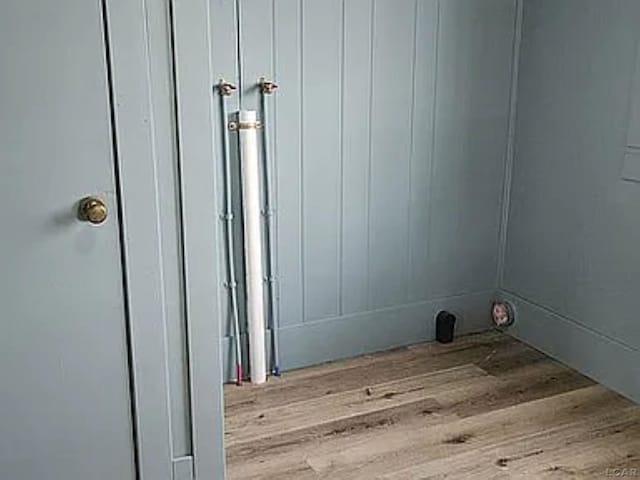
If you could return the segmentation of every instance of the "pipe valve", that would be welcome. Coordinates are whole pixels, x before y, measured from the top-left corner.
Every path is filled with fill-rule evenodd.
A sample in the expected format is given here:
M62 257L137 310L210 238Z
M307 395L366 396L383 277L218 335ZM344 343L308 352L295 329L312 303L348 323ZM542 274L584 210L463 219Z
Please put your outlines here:
M262 93L265 94L270 94L275 93L275 91L278 87L278 85L273 82L262 77L259 81L259 85Z
M237 90L237 86L234 84L223 79L220 79L220 80L217 86L220 95L225 96L230 96L233 92Z

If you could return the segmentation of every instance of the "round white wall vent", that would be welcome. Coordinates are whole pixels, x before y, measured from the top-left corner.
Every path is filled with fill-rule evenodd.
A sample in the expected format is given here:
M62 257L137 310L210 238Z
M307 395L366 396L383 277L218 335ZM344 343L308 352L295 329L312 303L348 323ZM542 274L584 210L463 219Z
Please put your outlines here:
M494 325L500 328L505 328L511 326L514 322L514 312L513 308L509 302L503 301L495 301L492 306L492 320Z

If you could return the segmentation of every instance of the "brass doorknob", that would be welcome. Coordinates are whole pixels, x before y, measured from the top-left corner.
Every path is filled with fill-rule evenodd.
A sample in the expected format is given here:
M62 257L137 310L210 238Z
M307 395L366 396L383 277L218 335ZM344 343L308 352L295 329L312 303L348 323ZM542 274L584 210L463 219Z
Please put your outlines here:
M89 196L82 199L79 204L78 211L78 216L81 220L89 222L93 224L101 224L106 220L108 213L107 207L103 200L97 197Z

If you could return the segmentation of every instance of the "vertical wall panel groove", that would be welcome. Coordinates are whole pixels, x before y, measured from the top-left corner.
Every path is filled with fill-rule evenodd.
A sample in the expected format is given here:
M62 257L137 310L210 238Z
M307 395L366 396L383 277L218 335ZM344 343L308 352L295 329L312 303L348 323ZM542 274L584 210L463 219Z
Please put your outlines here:
M315 320L336 316L338 312L338 241L339 227L340 110L341 0L326 0L322 2L303 0L303 89L302 99L303 131L303 198L304 278L305 320Z
M342 315L366 311L368 307L368 252L366 247L368 242L368 225L367 218L369 158L369 136L370 82L371 18L372 0L346 0L344 4L344 16L342 130L342 195L343 199L341 207L342 225L342 262L341 266L342 284Z
M426 210L427 216L426 225L428 238L426 244L425 254L427 263L424 279L427 284L425 288L425 293L427 297L431 297L433 288L430 281L430 265L435 261L431 257L431 240L433 209L433 191L437 130L437 122L436 122L438 102L438 66L440 63L440 46L439 42L440 34L441 12L441 4L440 0L435 0L435 19L433 61L433 96L431 104L430 121L431 119L432 130L430 138L430 161L428 179L427 207Z
M300 91L301 87L301 44L300 0L277 0L274 4L274 49L275 67L274 76L280 87L274 96L276 104L273 133L274 137L274 148L278 155L274 159L277 173L274 179L278 196L277 229L277 259L280 323L282 327L298 324L302 321L303 312L302 269L302 206L301 121Z
M366 281L367 289L367 310L372 309L372 302L371 298L372 294L371 279L371 189L372 179L371 175L372 169L373 145L373 104L374 86L375 50L375 24L377 0L372 0L370 20L370 53L369 90L368 119L368 155L367 178L367 198L366 202L367 208L367 234L366 238L367 250L367 277Z
M239 109L243 108L243 87L244 77L242 69L243 65L243 61L242 57L244 50L242 43L242 36L243 32L242 25L242 5L241 0L235 0L233 3L233 7L234 11L233 20L235 39L234 49L236 56L237 74L238 72L237 78L234 79L237 84L238 90L237 89L238 105ZM228 2L227 6L232 3Z
M409 141L411 126L410 112L412 79L406 74L411 71L413 32L413 13L412 2L387 0L378 0L376 7L374 43L376 51L374 65L374 86L372 112L373 126L371 180L371 250L370 255L371 267L370 278L372 290L372 308L380 308L406 303L408 253L406 249L407 233L406 205L409 201L407 183L410 152Z
M275 215L271 216L272 222L272 227L271 232L274 263L271 265L272 269L272 274L277 280L274 286L274 295L276 318L280 319L282 315L280 296L280 287L279 252L278 245L280 245L279 222L279 198L278 179L280 175L278 159L278 146L276 141L277 137L278 126L276 121L277 117L278 103L278 95L272 95L271 102L272 107L270 111L271 115L270 122L271 147L272 151L271 161L272 173L271 178L272 198L272 207L275 211ZM272 80L278 83L279 81L277 74L278 70L277 45L277 18L276 13L275 0L271 0L271 10L272 36L271 40L272 50L272 61L271 70L273 75Z
M340 316L343 312L343 271L342 266L344 262L343 255L343 247L344 209L343 205L344 199L344 100L345 68L345 0L341 0L341 7L340 64L340 73L339 106L340 110L339 123L340 146L339 175L339 185L338 192L339 196L337 213L338 217L338 234L336 240L338 243L338 256L337 261L338 283L337 294L338 292L337 307L337 311Z
M300 170L300 249L301 295L301 322L306 321L306 281L305 258L305 231L304 220L305 202L304 159L304 94L305 90L304 85L305 80L303 63L304 55L304 0L299 0L299 67L300 71L299 76L300 85L299 112L299 128L300 148L299 152Z
M432 176L434 135L435 126L434 107L436 99L437 34L438 26L438 5L436 0L418 2L416 13L416 45L414 75L415 92L413 101L412 124L412 141L409 210L410 208L410 239L408 278L409 285L408 292L410 302L428 299L429 276L428 245L431 237L437 233L429 230L431 180Z
M411 69L411 79L412 83L411 88L410 127L409 152L408 175L407 183L409 200L406 207L407 213L407 242L406 246L407 252L407 264L406 273L407 275L406 302L411 301L412 275L412 262L413 258L412 251L412 198L413 194L412 181L413 163L415 160L415 144L414 146L415 132L416 90L417 55L418 29L418 0L414 0L414 25L413 23L414 36L412 44L413 50Z

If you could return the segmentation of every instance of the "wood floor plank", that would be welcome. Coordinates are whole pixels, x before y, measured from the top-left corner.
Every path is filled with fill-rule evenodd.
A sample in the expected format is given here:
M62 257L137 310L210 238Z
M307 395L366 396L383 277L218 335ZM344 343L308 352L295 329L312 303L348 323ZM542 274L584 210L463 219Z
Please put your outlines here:
M638 467L639 407L533 349L499 332L458 338L452 345L424 344L303 369L260 387L225 387L228 479L255 479L300 480L324 478L334 480L423 478L588 478L611 466ZM617 448L608 448L613 441Z
M451 388L428 400L427 404L409 404L395 411L382 411L377 413L377 417L354 419L353 423L345 422L335 428L347 432L341 434L315 435L312 429L253 442L240 447L230 446L227 451L230 466L240 466L239 470L233 469L234 478L242 478L256 467L263 472L281 473L293 467L300 457L319 452L318 448L324 451L341 451L359 440L374 442L393 431L401 433L406 430L447 422L531 400L573 390L593 383L556 362L547 361L521 367L519 372L480 384L462 385L460 389Z
M564 424L543 432L538 432L514 442L511 439L500 444L485 446L459 454L420 464L382 476L383 480L396 480L488 478L508 478L532 476L536 478L570 472L575 475L584 472L590 474L598 472L603 476L608 466L616 466L620 460L628 460L628 448L637 448L640 438L640 409L636 407L629 407L595 417L582 418L573 423ZM603 448L607 449L609 453L602 453Z
M225 434L228 447L247 440L253 441L280 433L310 428L315 425L321 425L368 414L409 403L414 403L424 398L437 398L439 393L458 388L470 389L479 384L485 385L490 380L487 373L475 365L466 365L448 369L366 387L288 404L274 408L248 412L230 417L226 423Z
M327 478L338 478L346 480L372 478L430 460L458 454L485 445L501 443L506 440L516 441L539 431L544 431L561 424L573 422L582 417L600 415L612 408L624 408L628 403L616 395L599 386L592 386L571 392L484 414L477 415L461 420L428 428L410 429L386 435L378 442L358 442L338 452L322 453L310 456L306 460L318 474Z
M280 379L274 379L263 385L225 386L225 414L230 417L243 412L255 411L334 393L338 393L377 384L468 364L496 363L505 358L516 358L525 352L543 359L543 355L526 346L503 335L494 335L481 342L481 335L473 341L463 342L459 345L426 344L397 350L386 356L380 354L361 359L346 361L344 368L336 368L336 365L316 370L316 374L307 376L302 374L288 373Z
M380 415L371 416L366 413L330 424L322 429L322 420L335 419L338 414L333 405L337 401L346 402L350 410L359 403L352 403L353 398L365 398L372 401L366 394L367 389L321 397L312 401L294 404L295 408L306 416L303 423L320 427L313 429L316 434L345 429L353 433L356 429L354 425L366 424L369 429L377 422L387 425L399 423L401 419L397 414L411 422L420 419L410 416L422 410L408 406L405 413L401 407L418 402L429 409L428 413L442 415L454 415L460 418L564 392L593 384L590 380L555 362L548 360L523 366L510 373L506 373L497 378L493 377L466 384L463 377L462 384L448 384L445 392L434 390L413 391L413 395L408 399L395 395L400 400L399 404L390 404L389 399L384 397L391 391L398 393L398 389L389 389L396 385L410 389L415 388L416 380L402 380L381 385L370 389L373 399L385 398L382 407L389 411L387 419L383 410ZM228 419L226 435L230 436L243 428L249 431L240 436L251 438L252 444L256 446L261 435L259 422L271 418L279 427L270 431L284 438L266 443L268 447L279 444L302 444L305 438L309 439L319 435L300 434L301 426L297 421L280 423L283 416L291 413L288 404L274 410L241 415ZM236 446L240 441L229 438L227 444L228 452L237 452ZM471 369L472 374L480 376L478 371ZM428 381L431 374L426 374L423 379ZM299 432L293 434L289 431L293 428ZM256 415L254 423L251 415ZM439 387L434 383L430 387Z
M383 434L387 429L413 422L428 423L443 422L453 420L445 414L434 413L442 407L432 398L426 398L419 401L400 405L362 415L337 420L305 429L297 430L259 439L255 441L238 443L227 446L227 457L230 464L240 464L245 465L265 463L265 459L284 459L281 465L289 461L294 461L306 452L314 450L315 446L321 443L326 445L335 444L345 439L348 443L353 439L361 435L371 434L376 435Z
M436 342L427 342L399 347L340 360L334 360L313 366L287 371L285 375L278 379L274 379L274 383L298 382L303 379L325 375L333 372L361 366L368 366L377 361L387 362L402 361L407 353L415 352L421 355L432 356L459 351L466 350L472 347L492 347L508 345L522 344L513 338L497 330L490 331L458 337L455 342L444 344ZM231 401L233 402L234 391L242 398L242 391L238 391L230 384Z

